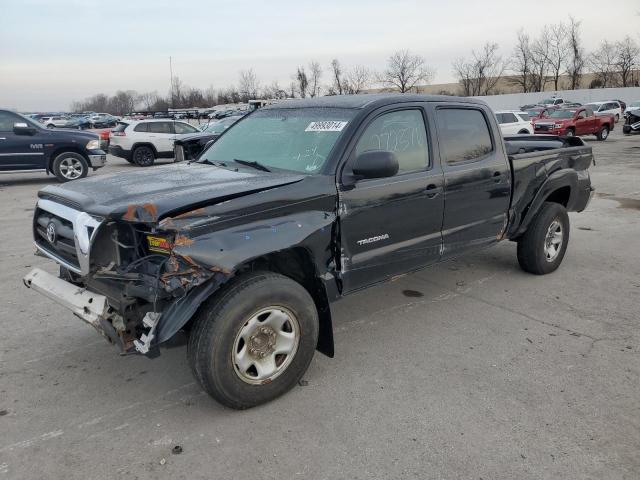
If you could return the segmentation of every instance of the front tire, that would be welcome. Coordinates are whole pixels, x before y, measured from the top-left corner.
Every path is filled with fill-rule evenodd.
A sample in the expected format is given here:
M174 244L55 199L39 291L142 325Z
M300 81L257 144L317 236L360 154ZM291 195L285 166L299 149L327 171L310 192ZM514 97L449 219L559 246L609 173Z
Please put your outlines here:
M562 261L568 246L570 225L567 211L561 204L545 202L523 236L518 240L517 253L518 261L522 269L527 272L539 275L547 274L556 270Z
M290 390L301 378L306 371L314 354L318 337L318 316L314 301L305 288L287 277L269 272L256 272L237 278L202 305L195 317L195 322L190 334L187 352L189 363L196 378L206 392L223 405L236 409L245 409L271 401Z
M86 177L89 169L87 161L82 155L74 152L63 152L54 159L52 166L52 172L60 182L66 182Z
M575 133L573 129L569 128L570 129L567 129L564 135L566 137L571 137L575 136Z
M133 150L132 155L133 163L139 166L143 167L147 167L153 165L155 161L155 152L151 147L147 146L138 146Z

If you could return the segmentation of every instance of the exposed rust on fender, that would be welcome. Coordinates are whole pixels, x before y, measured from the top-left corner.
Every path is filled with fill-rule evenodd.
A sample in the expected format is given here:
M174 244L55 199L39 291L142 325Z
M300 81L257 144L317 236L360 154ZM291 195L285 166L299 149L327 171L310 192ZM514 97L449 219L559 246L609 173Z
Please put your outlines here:
M194 244L194 240L186 236L181 234L177 234L175 238L173 243L175 247L183 246L188 247Z
M157 207L151 203L146 203L142 205L134 204L128 205L127 211L123 217L122 216L123 220L131 222L136 222L149 223L157 221L158 213Z
M203 207L188 211L181 214L170 217L174 220L189 218L196 216L200 216L200 215L205 213L205 209L206 208Z

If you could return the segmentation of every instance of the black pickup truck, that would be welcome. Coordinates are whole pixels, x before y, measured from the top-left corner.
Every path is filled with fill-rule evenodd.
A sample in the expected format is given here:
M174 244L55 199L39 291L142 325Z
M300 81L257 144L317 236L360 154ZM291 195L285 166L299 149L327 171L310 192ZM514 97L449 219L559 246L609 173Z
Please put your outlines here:
M560 265L569 242L569 212L585 210L593 191L588 170L593 161L592 151L581 139L552 136L516 136L504 142L492 111L481 101L450 97L384 94L329 97L288 101L256 111L233 125L197 160L121 176L104 176L61 186L49 186L40 191L33 224L36 250L61 265L59 278L37 268L24 277L25 284L72 310L126 353L158 354L158 347L182 329L189 332L187 355L194 375L205 390L217 400L233 408L247 408L270 400L292 388L305 372L316 349L329 356L334 356L331 302L364 288L507 239L518 242L517 255L522 269L535 274L551 273Z
M43 172L54 174L59 181L65 182L86 177L90 168L94 170L103 167L106 161L106 153L102 150L99 136L94 133L81 131L60 129L49 129L28 118L17 113L6 110L0 110L0 173L20 173Z

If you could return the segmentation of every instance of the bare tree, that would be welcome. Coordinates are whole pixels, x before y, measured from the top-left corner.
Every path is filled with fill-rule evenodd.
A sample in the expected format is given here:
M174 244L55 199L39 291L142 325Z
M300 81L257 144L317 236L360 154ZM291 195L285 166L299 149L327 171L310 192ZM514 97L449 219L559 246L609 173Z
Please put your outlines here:
M209 107L214 106L217 104L217 99L218 95L216 91L212 85L205 90L204 95L204 104Z
M544 91L548 78L547 78L550 68L550 54L552 46L550 30L548 26L544 26L538 38L533 41L531 46L532 60L532 73L530 91L540 92Z
M119 90L109 101L109 111L117 115L123 115L134 111L139 97L136 91L130 90L125 91Z
M150 111L159 98L157 91L147 92L143 93L139 96L140 102L145 109L145 110Z
M616 62L617 58L617 52L616 45L606 40L604 40L600 45L597 50L592 53L588 58L588 64L592 71L595 75L596 79L601 87L605 88L617 86L617 77L618 75Z
M463 95L470 96L475 96L488 95L494 92L496 86L503 76L506 66L498 52L498 44L489 42L485 44L480 52L472 51L472 58L469 62L462 58L457 59L453 63L453 70L462 88Z
M534 55L532 49L531 41L529 35L521 29L517 34L517 40L513 54L510 60L510 68L515 74L511 80L514 84L519 85L523 93L526 93L533 90L534 77Z
M173 76L172 79L170 93L170 106L174 108L178 108L182 105L183 101L183 91L184 85L178 76Z
M260 87L260 84L255 73L253 69L249 69L240 71L239 76L239 81L238 90L240 94L242 101L246 101L257 98Z
M298 67L296 75L297 90L301 98L306 98L308 86L309 82L306 74L304 66L300 66L302 67Z
M316 61L311 61L309 65L310 74L309 75L309 96L314 97L319 96L321 87L320 83L322 75L322 70L320 64Z
M262 95L263 97L269 99L285 99L287 96L287 92L283 89L282 89L277 81L273 81L271 85L264 87Z
M363 66L354 66L345 76L343 89L345 93L352 94L357 94L361 93L368 88L371 83L372 74L370 70Z
M571 90L579 88L585 64L584 48L582 44L581 34L580 30L581 22L570 16L570 20L567 29L567 44L569 52L565 61L567 75L569 76Z
M635 41L631 37L627 36L624 39L616 44L616 55L615 64L620 74L621 82L623 87L632 86L633 84L633 71L637 64L640 58L640 49Z
M338 95L342 95L344 93L342 77L342 71L341 66L338 60L334 58L331 62L331 66L333 79L333 84L332 86L334 90Z
M548 55L549 71L554 84L554 90L558 90L563 67L565 64L569 53L568 48L567 29L566 25L561 22L560 23L549 26L549 50Z
M394 53L388 58L387 65L387 69L379 76L379 81L383 84L400 91L400 93L406 93L417 87L419 83L426 84L430 83L435 73L433 69L427 65L424 58L418 55L413 55L407 50L402 50Z

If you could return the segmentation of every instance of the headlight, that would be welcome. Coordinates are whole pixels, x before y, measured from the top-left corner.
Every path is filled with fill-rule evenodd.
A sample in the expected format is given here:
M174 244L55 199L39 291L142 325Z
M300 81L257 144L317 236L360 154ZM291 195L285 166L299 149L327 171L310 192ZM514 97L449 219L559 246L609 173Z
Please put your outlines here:
M100 140L96 139L97 140L92 140L87 143L86 145L86 149L91 150L95 150L100 149Z
M554 128L556 129L560 129L563 128L563 124L554 124Z

